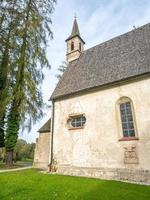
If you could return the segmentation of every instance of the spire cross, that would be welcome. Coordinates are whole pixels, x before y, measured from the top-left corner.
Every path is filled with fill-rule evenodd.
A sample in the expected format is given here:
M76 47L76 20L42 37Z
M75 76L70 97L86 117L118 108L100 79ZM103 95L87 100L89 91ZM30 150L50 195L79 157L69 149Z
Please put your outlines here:
M77 17L76 13L74 13L74 17L76 20Z

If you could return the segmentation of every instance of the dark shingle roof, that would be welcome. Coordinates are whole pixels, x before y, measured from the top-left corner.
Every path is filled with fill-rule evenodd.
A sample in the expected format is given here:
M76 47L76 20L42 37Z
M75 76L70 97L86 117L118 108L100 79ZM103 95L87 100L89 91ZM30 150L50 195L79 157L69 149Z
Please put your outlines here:
M50 125L51 127L51 117L39 130L38 132L42 133L49 132L50 132L50 127L51 129Z
M78 60L71 62L65 72L54 91L51 97L53 99L75 93L92 88L105 85L127 79L131 78L145 74L150 74L150 23L138 28L133 30L127 33L112 39L87 50L82 52Z

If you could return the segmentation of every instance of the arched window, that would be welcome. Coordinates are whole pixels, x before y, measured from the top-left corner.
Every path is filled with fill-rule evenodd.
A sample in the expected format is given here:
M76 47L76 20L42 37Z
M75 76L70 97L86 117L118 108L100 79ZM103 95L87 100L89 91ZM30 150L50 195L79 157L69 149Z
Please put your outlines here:
M74 42L71 42L71 51L74 50Z
M78 116L73 116L69 117L69 119L67 121L67 125L69 129L72 129L83 128L86 122L86 117L83 115L76 115Z
M81 41L79 44L79 49L81 52Z
M133 109L132 103L130 99L126 97L124 97L119 100L119 106L120 116L122 129L123 135L123 137L135 137L136 133L135 135L135 123Z

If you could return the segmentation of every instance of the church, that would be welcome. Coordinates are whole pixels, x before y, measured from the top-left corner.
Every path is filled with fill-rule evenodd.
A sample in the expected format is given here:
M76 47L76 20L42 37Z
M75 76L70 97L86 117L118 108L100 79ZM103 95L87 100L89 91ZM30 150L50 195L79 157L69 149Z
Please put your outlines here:
M124 34L97 45L89 49L84 50L85 43L80 34L76 18L74 21L71 35L66 39L67 49L66 58L68 66L50 98L52 102L52 110L51 119L40 129L35 151L34 166L61 174L101 178L104 179L123 180L146 183L150 184L150 23L134 29Z

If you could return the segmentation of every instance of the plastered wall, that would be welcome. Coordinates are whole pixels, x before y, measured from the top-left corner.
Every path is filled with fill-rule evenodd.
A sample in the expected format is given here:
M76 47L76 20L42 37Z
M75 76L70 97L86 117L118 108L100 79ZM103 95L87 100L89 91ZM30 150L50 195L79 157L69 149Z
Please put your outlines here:
M139 170L150 170L150 79L146 79L131 83L95 92L74 97L73 97L55 102L54 135L54 155L56 161L57 159L58 170L63 168L64 166L82 168L99 168ZM117 100L124 96L132 100L136 124L136 135L139 140L127 141L118 141L123 136L119 117L119 113L117 107ZM68 130L67 123L68 116L71 114L77 114L82 112L86 117L86 124L83 129L75 130ZM125 157L126 151L129 152L129 163ZM136 154L136 162L133 161L131 156Z

